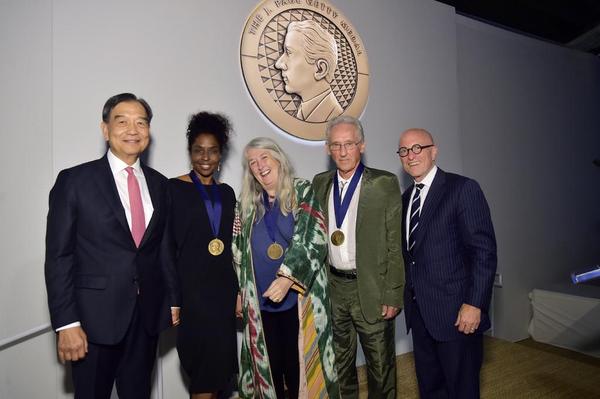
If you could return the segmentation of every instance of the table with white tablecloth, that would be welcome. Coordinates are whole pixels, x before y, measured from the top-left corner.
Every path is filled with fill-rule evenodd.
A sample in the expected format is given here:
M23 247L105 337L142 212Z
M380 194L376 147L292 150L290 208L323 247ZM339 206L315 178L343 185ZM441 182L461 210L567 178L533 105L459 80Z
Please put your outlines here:
M560 284L534 289L529 295L532 307L532 318L529 325L529 334L536 341L585 353L600 358L600 286L586 285Z

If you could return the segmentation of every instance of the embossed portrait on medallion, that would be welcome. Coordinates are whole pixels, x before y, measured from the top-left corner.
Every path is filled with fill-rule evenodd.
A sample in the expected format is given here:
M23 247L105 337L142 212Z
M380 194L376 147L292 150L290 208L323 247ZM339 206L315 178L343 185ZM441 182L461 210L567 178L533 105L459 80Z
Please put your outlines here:
M326 122L342 113L358 117L364 109L368 96L368 65L366 53L361 40L355 29L344 15L328 2L309 0L265 0L249 16L242 36L240 53L243 76L252 97L261 111L281 129L297 137L309 140L324 140Z
M280 70L285 86L285 91L290 94L296 94L300 97L301 102L295 115L298 119L308 122L323 122L340 115L343 111L331 88L337 66L337 46L334 36L312 20L290 22L284 41L283 52L275 64L276 68Z

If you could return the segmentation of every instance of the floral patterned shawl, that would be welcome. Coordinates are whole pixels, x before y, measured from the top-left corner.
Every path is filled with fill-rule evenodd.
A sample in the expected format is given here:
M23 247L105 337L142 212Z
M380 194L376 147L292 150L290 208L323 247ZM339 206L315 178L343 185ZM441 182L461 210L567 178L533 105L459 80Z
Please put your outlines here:
M291 288L298 292L298 309L300 330L298 344L300 363L300 398L339 398L339 389L337 379L330 321L330 306L325 265L327 246L326 224L310 183L302 179L295 179L294 184L297 206L293 211L294 227L292 240L286 252L278 274L292 279L294 283ZM238 276L242 301L243 331L238 389L240 398L256 399L260 398L276 399L263 330L251 253L250 238L255 216L254 211L244 220L240 220L239 203L236 209L236 222L234 227L233 246L234 265Z

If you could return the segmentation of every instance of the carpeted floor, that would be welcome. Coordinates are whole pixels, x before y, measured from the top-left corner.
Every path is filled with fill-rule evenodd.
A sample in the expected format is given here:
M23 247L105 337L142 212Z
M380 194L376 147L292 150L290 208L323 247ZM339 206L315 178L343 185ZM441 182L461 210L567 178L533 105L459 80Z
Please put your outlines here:
M560 399L564 398L577 399L589 399L600 398L600 359L528 340L516 343L485 337L485 354L481 377L482 384L481 391L482 398L514 399ZM414 360L411 352L397 357L398 385L398 398L418 398L418 394L414 369ZM360 398L367 398L366 389L366 370L362 367L358 369L361 386Z

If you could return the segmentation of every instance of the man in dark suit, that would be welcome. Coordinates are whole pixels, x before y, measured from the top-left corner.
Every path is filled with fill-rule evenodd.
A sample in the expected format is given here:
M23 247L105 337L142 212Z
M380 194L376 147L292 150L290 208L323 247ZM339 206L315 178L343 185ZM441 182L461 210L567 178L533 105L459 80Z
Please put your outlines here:
M61 171L50 193L47 223L45 273L51 322L58 335L58 356L62 362L71 361L76 398L109 398L115 381L120 399L150 397L151 379L159 331L178 321L178 300L175 272L164 265L160 250L168 206L166 178L140 162L139 157L148 145L152 111L147 102L127 92L109 98L103 109L101 128L109 147L105 157Z
M416 370L421 398L447 398L466 399L479 397L479 374L482 362L483 344L482 333L491 327L488 314L497 262L495 237L487 202L478 184L474 180L452 173L446 173L435 165L437 149L430 133L423 129L409 129L401 134L398 153L404 169L416 183L403 193L403 249L406 265L405 313L408 330L412 330Z
M358 119L348 116L340 116L330 121L327 126L326 137L326 148L336 165L337 169L317 174L313 180L313 186L328 223L329 247L329 286L331 295L334 347L342 398L358 398L358 383L356 367L357 345L357 335L366 358L369 398L396 399L395 336L394 319L403 307L404 265L402 255L401 219L402 211L400 190L397 176L386 171L365 167L360 160L365 147L362 125Z

